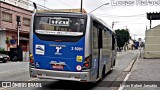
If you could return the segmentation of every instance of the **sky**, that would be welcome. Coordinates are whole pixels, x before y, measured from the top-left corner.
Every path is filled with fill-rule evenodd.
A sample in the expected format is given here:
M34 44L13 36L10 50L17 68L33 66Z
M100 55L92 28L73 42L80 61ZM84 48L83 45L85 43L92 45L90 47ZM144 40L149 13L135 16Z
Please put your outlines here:
M138 38L142 38L144 41L146 28L149 29L150 27L149 20L147 20L146 15L147 12L159 12L160 10L160 0L83 0L83 8L88 12L90 12L98 7L102 5L103 6L91 13L93 14L97 17L102 19L103 20L110 26L112 26L112 22L116 22L114 24L114 30L117 29L129 29L130 34L132 38L138 40ZM80 8L81 0L30 0L32 1L45 6L51 9L69 9ZM152 21L152 27L156 26L160 24L159 20L154 21L156 20ZM108 5L104 5L102 4L109 3Z

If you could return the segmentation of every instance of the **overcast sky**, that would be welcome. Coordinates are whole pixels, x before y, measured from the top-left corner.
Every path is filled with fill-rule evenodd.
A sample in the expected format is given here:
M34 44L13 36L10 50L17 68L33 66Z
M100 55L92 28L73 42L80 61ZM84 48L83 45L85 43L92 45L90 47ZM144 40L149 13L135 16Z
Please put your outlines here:
M160 2L158 2L159 0L83 0L83 8L88 12L92 11L93 10L99 6L105 3L110 3L109 5L105 5L92 13L93 14L102 19L106 22L108 23L108 25L112 26L112 22L118 22L114 24L114 29L119 29L128 28L133 39L134 39L134 34L136 39L138 39L140 36L143 40L144 39L146 27L146 25L149 30L149 20L146 19L146 13L149 12L159 12L160 10ZM44 5L49 8L54 9L67 9L80 8L80 6L81 0L45 0L46 1L44 4L44 0L32 0L33 1L39 4ZM155 21L152 21L152 27L153 27L159 24L160 22L159 20ZM139 1L155 1L155 3L148 2L144 2L142 6L142 2ZM125 5L124 6L124 1L130 1L129 4ZM117 1L122 1L123 1L123 5L119 2L119 6Z

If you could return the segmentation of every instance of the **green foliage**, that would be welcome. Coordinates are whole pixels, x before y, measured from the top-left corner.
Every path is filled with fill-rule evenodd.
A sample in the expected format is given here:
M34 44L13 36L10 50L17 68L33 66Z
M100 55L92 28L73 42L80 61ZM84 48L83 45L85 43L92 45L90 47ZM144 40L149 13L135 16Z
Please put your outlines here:
M124 46L125 42L129 42L128 41L130 37L130 35L128 29L127 30L125 29L117 29L119 30L115 30L117 37L117 45L119 48Z
M0 51L5 51L5 49L0 47Z
M10 44L9 40L10 40L8 36L6 39L6 44Z

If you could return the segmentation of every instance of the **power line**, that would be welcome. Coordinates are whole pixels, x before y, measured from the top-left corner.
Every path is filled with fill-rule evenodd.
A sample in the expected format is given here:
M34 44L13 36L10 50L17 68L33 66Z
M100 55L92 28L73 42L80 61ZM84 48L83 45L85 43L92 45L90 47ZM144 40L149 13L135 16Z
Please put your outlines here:
M51 10L51 9L44 6L36 3L37 5L37 7L46 9ZM34 2L35 4L35 2L28 0L28 1L32 3L32 7Z
M60 0L59 0L61 3L71 8L72 8L74 7L70 7L72 6L68 4Z
M33 7L35 7L33 5L33 1L27 0L29 1L19 0L13 0L18 2L19 2L19 3ZM42 5L36 3L38 9L43 9L52 10Z
M147 14L140 14L134 15L122 16L114 15L102 14L96 14L94 15L105 17L111 17L115 18L120 17L142 17L143 15L143 17Z
M98 0L94 0L101 5L103 4ZM102 10L102 14L104 11L104 7L99 8Z
M101 8L104 10L102 10L104 14L106 11L107 10L105 6ZM104 3L99 0L97 1L102 5ZM105 3L106 3L106 2L105 1Z
M99 5L100 3L101 6L102 4L101 3L96 0L94 0L96 1L94 2ZM102 7L101 9L100 7L98 11L102 13L103 13ZM98 4L98 3L99 3L99 4Z

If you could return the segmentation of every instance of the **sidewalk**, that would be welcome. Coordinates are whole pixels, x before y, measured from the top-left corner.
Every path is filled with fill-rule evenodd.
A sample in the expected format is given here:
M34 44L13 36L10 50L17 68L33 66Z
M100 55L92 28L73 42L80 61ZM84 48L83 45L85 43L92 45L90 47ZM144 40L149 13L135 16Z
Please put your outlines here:
M129 86L128 87L124 87L123 90L160 90L160 59L147 59L139 58L135 63L127 80L128 81L132 81L129 83L134 83L131 87L131 84L129 88ZM144 87L147 85L148 85L148 87ZM157 81L159 82L154 82ZM128 85L127 83L126 84Z

